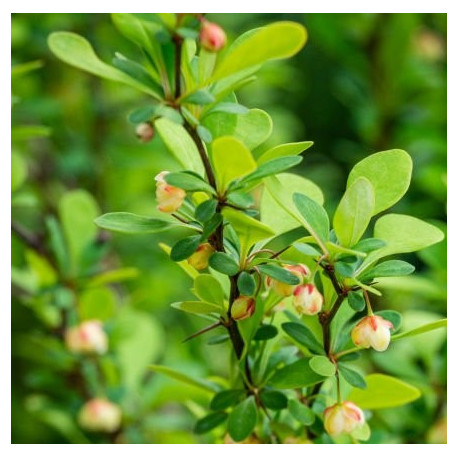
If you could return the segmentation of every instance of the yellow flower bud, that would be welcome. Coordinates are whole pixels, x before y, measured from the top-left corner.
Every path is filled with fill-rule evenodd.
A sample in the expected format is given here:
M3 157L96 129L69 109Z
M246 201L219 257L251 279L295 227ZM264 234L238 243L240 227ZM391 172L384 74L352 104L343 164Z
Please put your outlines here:
M276 280L269 277L267 277L266 282L268 287L271 287L278 295L283 296L291 296L294 292L298 285L290 285ZM301 283L305 280L304 279L310 275L310 270L307 266L302 264L296 265L283 265L283 268L298 277Z
M379 316L374 315L368 316L359 321L352 331L351 336L354 344L359 347L367 348L371 347L377 351L384 351L388 348L391 336L390 331L393 326L391 322L386 320Z
M337 403L324 410L324 426L327 432L332 436L336 436L342 433L350 433L360 425L364 423L364 416L362 410L353 403L348 401L346 401L341 404Z
M248 318L252 316L255 310L256 302L254 298L247 296L240 296L233 302L231 310L231 315L233 319L239 321Z
M164 178L169 172L164 170L155 177L156 183L156 197L159 204L157 208L159 211L167 213L172 213L178 210L181 206L186 196L186 192L179 188L170 185L166 182Z
M82 428L90 431L111 433L119 429L121 423L122 413L119 406L105 399L99 398L95 398L83 405L78 415L78 422Z
M214 23L207 21L203 21L200 33L199 40L202 47L206 50L210 52L216 52L220 50L225 46L227 39L226 35L223 29L218 25Z
M323 297L317 288L313 284L309 283L309 284L297 286L294 292L293 300L293 304L298 312L303 314L310 315L314 315L321 311L323 303Z
M187 259L187 262L193 267L198 270L207 269L210 256L216 251L209 243L204 243L200 244L196 251Z
M77 326L72 327L67 330L65 334L65 342L68 349L74 353L96 353L101 354L106 353L108 346L108 341L101 322L97 320L88 320Z

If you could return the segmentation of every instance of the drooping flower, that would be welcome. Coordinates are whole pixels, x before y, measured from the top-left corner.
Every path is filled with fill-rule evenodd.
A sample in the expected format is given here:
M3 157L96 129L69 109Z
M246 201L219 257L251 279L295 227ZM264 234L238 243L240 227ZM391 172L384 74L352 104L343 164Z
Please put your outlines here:
M210 256L216 251L209 243L204 243L200 244L196 251L187 259L187 262L197 270L201 270L207 268L208 266Z
M308 315L314 315L321 311L323 303L323 297L314 284L308 283L309 284L301 285L297 286L294 291L293 304L297 311L300 313Z
M355 345L359 347L367 348L371 347L377 351L385 351L389 345L391 336L390 331L393 327L393 325L390 321L386 320L379 316L375 315L369 315L358 322L351 332L351 337Z
M152 140L154 136L155 132L153 126L150 122L144 122L137 125L135 131L137 137L142 143L146 143Z
M225 33L223 29L218 25L214 23L203 20L199 38L201 46L206 50L210 52L216 52L222 49L226 44L227 38Z
M245 296L240 296L233 302L231 310L231 315L233 319L239 321L248 318L252 316L255 310L256 302L253 297Z
M94 353L101 354L106 353L108 346L108 340L105 331L104 332L102 322L95 320L89 320L66 330L65 337L65 342L68 349L74 353Z
M79 412L78 417L78 422L82 428L92 431L111 433L119 429L122 417L122 412L119 406L103 398L95 398L90 400L85 404L83 406Z
M167 213L172 213L178 210L181 206L186 196L186 192L184 190L168 184L164 178L169 172L164 170L155 177L156 183L156 197L159 204L157 208L161 211Z
M350 433L360 425L364 423L364 415L361 409L353 403L349 401L346 401L342 403L337 403L324 410L324 427L329 434L333 436L343 433Z
M294 292L298 285L290 285L279 281L267 276L266 281L267 286L273 289L278 295L283 296L291 296ZM304 279L310 275L310 270L307 266L302 264L296 265L283 265L283 268L298 277L301 283L305 280Z

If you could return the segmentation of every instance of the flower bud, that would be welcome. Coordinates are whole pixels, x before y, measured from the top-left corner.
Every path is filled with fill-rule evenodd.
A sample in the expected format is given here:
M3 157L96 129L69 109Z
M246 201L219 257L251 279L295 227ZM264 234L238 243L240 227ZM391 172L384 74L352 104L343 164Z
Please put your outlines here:
M154 136L155 132L153 126L150 122L144 122L137 125L135 131L137 137L142 143L146 143L152 140Z
M120 427L122 414L121 410L119 406L105 399L99 398L94 398L83 405L78 415L78 422L82 428L92 431L111 433L116 431Z
M255 310L256 302L254 298L247 296L240 296L233 302L231 310L231 315L233 319L239 321L248 318L252 316Z
M268 287L271 287L278 295L283 296L291 296L294 292L298 285L290 285L276 280L269 277L267 277L266 282ZM298 277L301 283L305 280L304 279L310 275L310 270L307 266L302 264L296 265L283 265L283 268Z
M186 196L186 192L179 188L170 185L164 180L165 175L169 173L168 171L164 171L155 176L156 184L156 197L159 204L157 207L159 211L167 213L172 213L180 208Z
M67 330L65 334L65 342L69 350L74 353L96 353L101 354L106 353L108 346L108 341L101 322L97 320L90 320L84 322L77 326L72 327Z
M391 335L389 330L393 328L392 323L375 314L364 318L358 322L351 332L351 337L355 345L359 347L367 348L371 347L377 351L385 351L389 344Z
M297 286L294 292L293 300L293 304L297 311L300 313L308 315L314 315L321 311L323 303L323 297L314 284L308 283L309 284L301 285Z
M338 403L325 409L324 414L324 427L329 434L333 436L343 433L350 433L360 425L364 423L364 416L362 410L353 403L348 401L346 401L341 404Z
M197 249L187 260L188 263L197 270L201 270L207 268L208 266L210 256L216 251L209 243L204 243L199 245Z
M206 50L210 52L216 52L220 50L225 46L227 38L225 33L223 29L218 25L214 23L207 21L203 21L200 33L199 40L202 47Z

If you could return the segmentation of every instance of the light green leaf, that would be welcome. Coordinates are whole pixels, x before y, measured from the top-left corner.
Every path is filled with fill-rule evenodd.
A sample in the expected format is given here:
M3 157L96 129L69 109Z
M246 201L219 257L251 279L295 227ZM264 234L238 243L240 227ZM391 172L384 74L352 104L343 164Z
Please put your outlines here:
M374 191L370 182L365 177L361 177L354 181L352 185L348 187L338 206L333 219L333 225L337 238L342 245L346 247L351 247L357 243L364 233L374 212L375 199L374 196Z
M414 336L442 328L447 326L447 319L442 319L435 322L427 324L411 330L392 336L392 341Z
M308 141L303 142L291 143L279 145L270 149L265 152L257 159L258 166L273 159L279 158L281 157L298 155L312 146L314 142Z
M261 64L269 60L287 58L297 53L304 45L307 38L307 34L305 28L301 25L297 23L284 21L285 22L277 22L261 28L248 32L246 38L240 40L231 47L217 66L212 80L220 79L245 69L251 67Z
M220 305L224 305L224 293L221 285L218 280L211 275L207 274L200 274L194 281L194 287L195 291L198 296L202 301Z
M175 226L182 226L184 225L177 222L168 221L156 218L143 216L125 212L115 212L113 213L108 213L100 216L94 220L95 224L101 228L116 232L119 232L127 234L143 234L160 232Z
M383 374L370 374L365 379L367 385L366 389L353 388L348 397L348 400L353 402L361 408L371 410L376 409L396 407L412 402L421 396L421 392L415 387L399 379Z
M412 161L409 155L403 150L395 149L373 154L367 157L354 166L348 177L347 187L349 187L360 177L364 177L370 181L374 189L375 200L374 215L394 205L406 192L409 186L412 172Z
M417 251L439 242L443 239L444 236L442 231L433 225L411 216L398 214L388 214L379 218L376 223L374 229L374 237L383 240L387 245L370 253L356 272L354 276L357 276L370 265L377 260L390 255L400 253L407 253Z
M214 112L205 117L202 124L210 130L213 138L217 138L225 136L233 136L242 142L248 149L252 150L268 139L272 131L272 121L269 115L264 111L257 109L252 109L246 114L233 114L225 112Z
M193 171L203 176L204 172L204 168L197 149L191 138L184 128L184 127L165 118L155 121L155 127L157 132L163 141L169 151L185 169Z
M233 137L226 136L216 139L212 144L212 159L216 173L219 191L225 190L234 179L239 178L251 172L256 169L256 163L249 149L240 141Z
M114 315L116 306L116 297L111 289L104 287L97 288L91 288L83 291L79 298L78 309L79 315L81 320L85 320L96 319L104 321L110 318Z
M23 184L27 177L27 165L20 155L13 152L11 154L11 192L16 191Z
M315 415L313 411L307 406L303 404L297 399L290 399L288 402L288 409L292 416L303 425L308 426L314 423L315 419Z
M250 435L256 426L257 418L257 408L254 396L249 396L249 397L236 406L229 415L228 428L229 433L233 440L237 442L243 441L245 439Z
M269 385L281 389L292 389L301 388L314 385L324 380L326 378L313 371L309 364L310 358L304 358L287 365L278 370L269 381Z
M188 313L199 314L220 313L222 310L221 306L211 303L204 302L200 301L186 301L182 302L175 302L170 305L174 308Z
M313 356L309 361L310 368L319 375L326 377L332 376L336 373L336 368L334 364L327 357L323 356Z
M155 91L113 67L105 63L98 58L89 42L84 38L74 33L68 32L53 32L48 39L48 44L52 52L59 58L66 63L80 69L100 77L125 84L150 95L157 99L162 98Z
M139 275L139 270L135 268L130 267L126 267L109 271L96 275L90 279L86 286L93 287L102 286L107 284L116 283L135 278Z
M195 279L199 274L199 272L185 260L186 261L181 261L177 263L187 275L188 275L193 279ZM171 251L171 247L163 243L159 243L159 247L167 254L170 255Z
M269 177L264 180L265 188L262 198L261 205L261 221L275 230L277 234L283 233L302 225L302 217L294 205L292 199L293 192L299 192L306 195L322 206L324 200L323 193L319 187L311 181L304 178L298 175L287 173L283 173L273 177Z

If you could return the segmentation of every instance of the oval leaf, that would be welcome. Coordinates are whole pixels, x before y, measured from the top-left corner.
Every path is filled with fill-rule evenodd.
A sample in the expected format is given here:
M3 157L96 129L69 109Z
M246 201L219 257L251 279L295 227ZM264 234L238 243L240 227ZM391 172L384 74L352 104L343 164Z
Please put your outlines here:
M313 371L322 376L327 377L334 375L336 371L335 365L325 356L314 356L309 360L309 364Z
M246 393L245 390L239 389L234 389L230 390L225 390L217 393L212 400L209 407L213 410L223 410L227 408L237 404L241 402L245 396Z
M233 440L237 442L243 441L245 439L250 435L256 426L257 418L257 408L254 396L250 396L235 407L229 415L228 428L229 433Z
M239 270L239 266L235 260L229 255L225 253L216 252L210 257L209 262L210 266L217 271L230 276L235 275Z
M304 346L314 353L322 354L324 351L321 344L318 341L314 335L308 328L303 325L299 323L289 322L291 323L283 323L282 328L285 332L297 342Z
M198 420L193 431L197 434L202 434L206 433L210 431L218 426L226 420L228 416L228 414L224 412L214 412Z
M94 220L95 224L101 228L117 232L129 234L153 233L162 231L174 226L181 225L176 223L163 220L157 218L147 217L125 212L117 212L115 213L110 213L102 215Z

